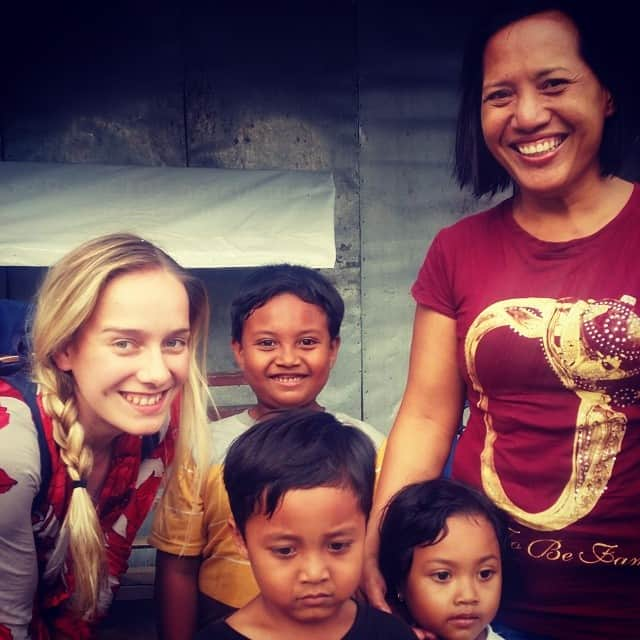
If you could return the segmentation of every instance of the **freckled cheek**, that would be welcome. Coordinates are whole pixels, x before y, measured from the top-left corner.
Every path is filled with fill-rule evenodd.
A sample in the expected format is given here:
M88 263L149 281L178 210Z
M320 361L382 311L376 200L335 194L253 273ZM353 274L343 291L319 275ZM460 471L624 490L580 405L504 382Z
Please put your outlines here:
M182 385L187 379L189 373L190 359L189 353L185 353L178 361L173 363L171 369L176 380Z
M137 368L123 359L103 359L99 365L99 377L96 373L96 363L90 361L73 369L73 374L76 384L80 386L84 384L95 384L96 380L100 379L104 384L119 384L122 380L134 376L137 372Z

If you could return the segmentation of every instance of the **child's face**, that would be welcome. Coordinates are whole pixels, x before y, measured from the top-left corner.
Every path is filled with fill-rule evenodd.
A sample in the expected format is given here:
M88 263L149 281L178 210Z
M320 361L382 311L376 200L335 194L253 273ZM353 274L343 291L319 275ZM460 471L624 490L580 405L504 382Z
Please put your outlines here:
M120 275L106 285L91 316L65 348L54 356L59 369L73 373L79 417L90 440L95 443L111 439L123 432L138 435L153 433L159 430L168 417L172 401L183 385L188 375L190 356L189 300L184 286L175 276L159 268Z
M436 633L442 640L483 640L485 627L493 620L498 608L501 594L502 574L500 550L493 526L482 516L461 514L447 518L448 533L436 544L415 548L412 563L403 594L408 608L416 624L423 629Z
M326 313L319 306L305 302L293 294L284 293L270 299L265 305L254 310L245 321L241 343L233 342L232 346L239 367L243 370L246 380L256 395L258 402L258 418L270 409L295 408L314 405L317 396L325 385L338 353L339 339L330 339Z
M310 489L292 490L286 493L280 505L270 519L262 514L252 515L247 521L244 539L236 532L236 540L249 559L267 610L272 610L277 618L281 616L298 623L332 623L357 589L360 580L363 559L366 519L359 506L358 499L351 489L331 487L317 487Z

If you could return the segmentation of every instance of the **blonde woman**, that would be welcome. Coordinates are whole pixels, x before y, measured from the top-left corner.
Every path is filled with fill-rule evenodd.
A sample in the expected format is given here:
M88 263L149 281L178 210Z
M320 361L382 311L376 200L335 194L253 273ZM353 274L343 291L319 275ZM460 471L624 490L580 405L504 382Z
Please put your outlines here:
M148 513L166 469L173 458L188 460L193 452L206 457L206 442L202 436L206 419L206 388L203 375L209 314L206 292L201 282L190 275L165 253L142 238L127 234L115 234L91 240L62 258L48 273L38 294L31 336L33 354L30 374L37 387L38 427L24 398L10 381L0 380L0 623L0 639L90 638L92 625L105 612L127 564L134 536ZM51 463L50 474L41 467L40 447L47 447Z

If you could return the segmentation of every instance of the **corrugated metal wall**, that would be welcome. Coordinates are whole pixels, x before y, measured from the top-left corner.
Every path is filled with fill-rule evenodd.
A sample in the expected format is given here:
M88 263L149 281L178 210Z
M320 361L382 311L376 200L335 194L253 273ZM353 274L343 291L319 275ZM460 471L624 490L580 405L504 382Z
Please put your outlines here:
M451 177L451 164L457 100L460 51L466 26L466 16L444 10L434 11L425 5L405 8L403 12L386 14L375 8L369 12L363 5L360 44L360 131L361 153L360 157L362 248L362 302L365 417L373 423L389 428L405 385L414 306L409 290L429 243L439 228L456 220L474 204L455 185Z

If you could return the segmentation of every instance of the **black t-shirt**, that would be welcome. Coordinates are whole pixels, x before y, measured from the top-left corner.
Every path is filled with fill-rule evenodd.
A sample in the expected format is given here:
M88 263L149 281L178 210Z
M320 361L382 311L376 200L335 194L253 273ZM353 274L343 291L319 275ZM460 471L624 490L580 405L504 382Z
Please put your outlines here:
M415 636L408 626L402 621L395 617L365 604L357 603L357 612L353 625L341 640L415 640ZM224 621L219 621L206 626L195 636L194 640L252 640L233 629Z

